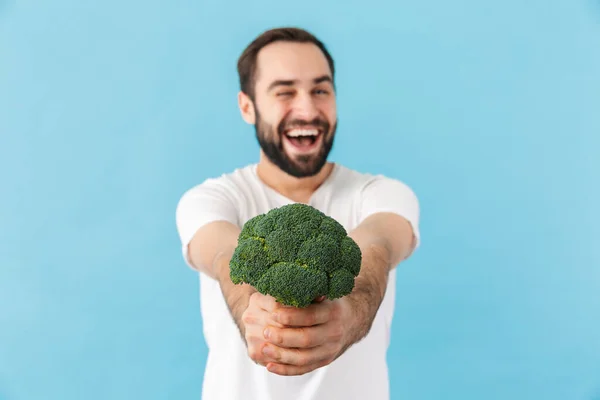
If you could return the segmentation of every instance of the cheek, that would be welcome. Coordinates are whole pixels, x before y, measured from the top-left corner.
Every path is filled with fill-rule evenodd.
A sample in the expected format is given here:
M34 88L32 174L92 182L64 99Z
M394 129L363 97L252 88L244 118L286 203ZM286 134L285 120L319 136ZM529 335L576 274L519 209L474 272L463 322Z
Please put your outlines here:
M334 104L331 109L330 112L330 117L333 121L334 120L337 118L337 109L335 104Z
M263 115L263 119L267 120L272 126L277 127L281 122L281 121L285 119L287 114L289 113L290 109L287 105L275 102L275 103L269 105L267 114Z
M334 123L337 119L337 110L335 106L335 105L329 107L324 110L324 113L326 117L330 123Z
M337 111L337 107L336 103L334 99L328 99L321 104L321 109L322 111L327 117L330 121L334 121L336 118Z
M290 119L292 112L293 109L287 104L283 103L279 103L273 106L272 117L274 121L278 124L282 121L287 120L285 119Z

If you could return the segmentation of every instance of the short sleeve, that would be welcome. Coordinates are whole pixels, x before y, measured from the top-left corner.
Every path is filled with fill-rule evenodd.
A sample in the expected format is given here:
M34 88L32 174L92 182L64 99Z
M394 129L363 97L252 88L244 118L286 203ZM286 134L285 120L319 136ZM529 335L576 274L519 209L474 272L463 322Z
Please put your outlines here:
M189 244L196 233L201 227L211 222L220 221L226 221L238 225L238 212L232 191L223 184L215 179L210 179L184 193L178 203L176 210L176 224L179 237L181 242L184 259L188 266L193 267L189 258Z
M420 233L419 229L420 209L418 198L412 189L402 182L394 179L383 176L377 176L365 186L362 192L360 215L361 222L369 216L381 212L388 212L398 214L407 220L412 227L414 238L411 254L420 245Z

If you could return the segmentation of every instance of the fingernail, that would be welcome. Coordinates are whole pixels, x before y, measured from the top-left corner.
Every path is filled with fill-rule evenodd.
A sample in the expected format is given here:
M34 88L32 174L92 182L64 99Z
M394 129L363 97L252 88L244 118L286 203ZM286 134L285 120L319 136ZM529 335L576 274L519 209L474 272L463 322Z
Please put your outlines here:
M264 335L265 339L269 339L270 333L269 327L268 329L267 327L264 331Z
M269 346L265 346L263 349L263 354L267 356L272 357L274 356L274 352L272 348Z

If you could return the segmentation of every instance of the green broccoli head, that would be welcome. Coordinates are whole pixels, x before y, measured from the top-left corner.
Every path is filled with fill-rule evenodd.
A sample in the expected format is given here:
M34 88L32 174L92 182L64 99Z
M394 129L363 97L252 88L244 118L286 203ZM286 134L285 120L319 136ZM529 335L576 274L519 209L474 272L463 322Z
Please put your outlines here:
M238 243L230 262L230 278L234 284L248 283L262 294L273 296L278 302L289 306L304 307L309 305L317 298L323 296L333 299L342 297L350 293L354 287L354 279L360 272L362 257L360 248L339 222L311 206L299 203L295 203L273 209L267 213L258 215L245 223L238 238Z

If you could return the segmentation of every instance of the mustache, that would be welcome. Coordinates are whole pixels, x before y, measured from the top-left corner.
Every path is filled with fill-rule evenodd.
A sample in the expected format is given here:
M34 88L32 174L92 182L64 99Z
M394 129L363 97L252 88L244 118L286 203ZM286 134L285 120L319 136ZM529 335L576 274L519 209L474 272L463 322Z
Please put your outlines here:
M329 132L330 128L330 124L325 120L319 117L317 117L310 121L296 119L288 121L285 120L280 123L278 127L278 133L283 134L287 130L295 128L312 127L316 128L320 128L325 133Z

